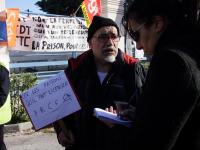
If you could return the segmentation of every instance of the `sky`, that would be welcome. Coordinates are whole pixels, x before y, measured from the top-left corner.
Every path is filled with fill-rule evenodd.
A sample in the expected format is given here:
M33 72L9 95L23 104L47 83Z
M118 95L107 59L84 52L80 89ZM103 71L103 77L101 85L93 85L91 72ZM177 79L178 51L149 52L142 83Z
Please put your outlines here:
M27 8L28 9L33 13L45 14L44 13L44 12L38 9L40 8L34 4L38 1L41 1L39 0L5 0L6 9L7 8L18 8L21 10L19 11L26 12Z

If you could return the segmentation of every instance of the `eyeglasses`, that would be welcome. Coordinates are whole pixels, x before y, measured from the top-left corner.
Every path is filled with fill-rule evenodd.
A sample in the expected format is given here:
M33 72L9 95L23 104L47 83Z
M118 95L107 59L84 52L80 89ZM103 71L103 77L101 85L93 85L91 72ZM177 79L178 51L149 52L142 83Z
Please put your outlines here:
M97 36L93 36L93 37L98 39L100 42L106 42L110 39L114 42L119 42L120 38L120 36L119 35L111 34L101 34Z
M131 38L136 42L138 42L139 38L140 38L140 35L139 31L141 30L145 23L142 23L142 24L138 26L136 30L132 30L129 28L127 29L129 30L127 30Z

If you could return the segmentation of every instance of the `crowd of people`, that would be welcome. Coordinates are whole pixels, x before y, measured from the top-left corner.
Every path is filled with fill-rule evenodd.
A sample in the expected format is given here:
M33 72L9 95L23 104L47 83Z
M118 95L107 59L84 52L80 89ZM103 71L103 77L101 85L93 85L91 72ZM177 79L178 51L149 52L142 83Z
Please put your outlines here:
M74 90L80 101L81 108L82 109L58 121L53 124L57 135L58 142L68 150L108 150L112 149L119 150L145 150L149 149L156 150L200 150L200 123L199 119L200 113L200 40L200 29L197 23L189 18L181 0L134 0L129 6L122 19L122 24L129 35L135 42L137 50L143 50L146 55L151 56L150 64L147 73L144 69L140 61L126 54L118 48L121 35L119 27L112 19L99 16L94 16L91 24L88 29L88 37L87 39L90 49L77 57L68 60L68 65L65 72L73 86ZM116 114L121 118L125 120L132 121L132 125L127 127L96 118L93 113L96 107L104 109L109 112ZM0 113L2 107L5 103L9 90L9 73L2 65L0 69ZM0 126L0 149L5 150L5 144L3 144L3 122ZM120 109L120 104L127 105L124 109Z
M82 110L64 119L66 127L70 134L64 133L60 129L58 124L55 124L59 143L63 145L68 149L131 149L146 150L144 149L165 150L173 150L188 149L195 150L200 149L200 137L199 139L200 123L198 117L200 115L199 100L200 87L199 54L199 29L197 25L189 19L181 2L177 0L159 1L161 0L134 0L121 21L125 29L136 43L136 49L143 49L145 54L151 56L150 65L145 79L145 73L140 65L138 77L134 76L125 77L129 74L136 75L139 62L135 63L134 59L127 62L133 62L133 67L125 71L126 66L120 67L114 67L122 62L126 63L128 57L123 54L117 47L120 36L118 27L108 18L94 17L93 21L88 30L88 41L91 49L76 59L69 60L69 66L66 71L71 76L75 90L81 101ZM123 118L130 119L134 122L132 127L128 128L118 125L98 120L92 116L94 107L99 107L111 112L115 113L116 106L114 101L121 101L133 106L121 111L117 110L116 111ZM126 76L117 77L123 72ZM128 79L130 85L125 85ZM138 80L142 83L138 86ZM128 94L131 88L132 94ZM124 91L128 93L120 95Z

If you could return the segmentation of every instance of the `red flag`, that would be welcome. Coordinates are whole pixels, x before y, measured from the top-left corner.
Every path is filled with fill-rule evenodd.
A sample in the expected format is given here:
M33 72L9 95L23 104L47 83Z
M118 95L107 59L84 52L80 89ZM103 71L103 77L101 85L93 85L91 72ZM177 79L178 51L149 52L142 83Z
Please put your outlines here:
M0 12L0 46L7 46L11 47L15 46L16 40L17 24L19 16L19 9L12 8L8 9L4 10L6 11Z
M81 7L84 15L84 17L86 21L86 25L88 28L91 23L93 18L93 16L98 15L100 16L101 12L101 0L84 0Z
M16 43L16 36L17 30L17 26L19 15L19 9L15 8L8 8L10 9L6 9L7 13L7 18L6 22L7 24L7 29L8 45L10 47L14 47Z

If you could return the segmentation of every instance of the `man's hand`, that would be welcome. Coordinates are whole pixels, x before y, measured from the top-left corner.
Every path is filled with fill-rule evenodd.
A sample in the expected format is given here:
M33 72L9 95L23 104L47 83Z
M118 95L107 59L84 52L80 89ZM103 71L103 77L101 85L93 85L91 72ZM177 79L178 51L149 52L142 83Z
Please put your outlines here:
M122 119L126 120L130 120L133 121L135 118L135 114L136 108L128 103L126 102L116 101L118 102L114 102L116 103L117 111L118 117L119 115Z
M113 106L108 107L110 108L105 108L106 111L116 114L116 110L114 110ZM108 127L112 128L114 125L114 124L109 122L103 121Z
M64 134L62 131L58 134L57 138L58 138L59 145L60 144L65 147L67 147L72 146L75 142L73 134L72 134L69 130L67 134L69 135Z
M106 111L116 114L116 110L114 110L113 106L108 107L110 108L105 108Z

